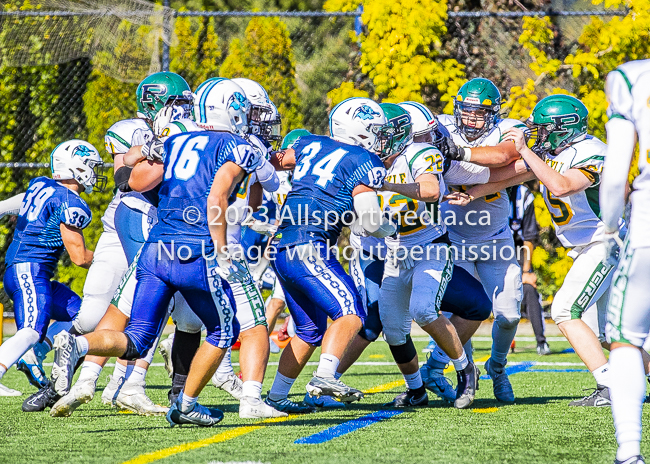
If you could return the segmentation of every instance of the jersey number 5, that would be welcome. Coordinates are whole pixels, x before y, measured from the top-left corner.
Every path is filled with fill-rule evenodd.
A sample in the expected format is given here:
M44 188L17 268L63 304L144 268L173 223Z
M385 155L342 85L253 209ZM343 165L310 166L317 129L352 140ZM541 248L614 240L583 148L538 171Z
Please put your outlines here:
M329 184L334 178L334 170L343 158L348 152L340 148L335 150L321 159L312 168L312 161L318 154L322 148L321 142L313 142L305 147L301 152L304 156L296 167L294 173L294 180L299 180L311 171L311 175L318 177L316 184L325 190Z

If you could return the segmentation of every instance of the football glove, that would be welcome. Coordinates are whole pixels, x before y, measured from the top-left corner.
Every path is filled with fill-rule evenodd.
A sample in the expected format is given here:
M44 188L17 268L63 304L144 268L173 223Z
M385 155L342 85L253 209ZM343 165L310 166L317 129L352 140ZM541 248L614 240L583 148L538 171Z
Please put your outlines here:
M469 161L471 156L471 150L466 148L457 146L453 141L451 137L445 137L438 145L439 149L443 155L444 158L456 161Z
M278 226L273 224L255 219L251 214L240 224L243 226L247 226L253 231L265 236L269 237L273 237L277 231Z
M611 233L605 233L604 243L605 243L606 250L604 262L611 266L617 266L619 259L620 251L623 247L623 243L619 236L619 230Z
M163 162L164 158L164 144L159 139L155 138L154 139L146 143L142 146L141 153L147 160L152 161L159 162Z

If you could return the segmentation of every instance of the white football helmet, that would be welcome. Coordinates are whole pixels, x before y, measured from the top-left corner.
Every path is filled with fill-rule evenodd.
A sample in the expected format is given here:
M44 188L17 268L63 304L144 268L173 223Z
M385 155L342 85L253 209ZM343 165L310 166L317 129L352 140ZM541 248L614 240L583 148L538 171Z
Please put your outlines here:
M360 146L370 151L377 151L378 147L378 139L377 135L382 127L387 124L387 119L379 104L368 98L354 97L346 100L337 105L330 113L329 117L330 133L331 137L338 141L349 144Z
M250 109L250 104L242 88L231 80L223 78L211 78L199 86L194 96L194 115L196 123L201 127L207 130L218 131L227 131L241 136L249 132L248 117Z
M449 135L447 130L441 125L439 123L435 115L424 105L417 102L408 101L400 103L398 105L408 112L411 117L413 132L413 136L415 137L431 133L431 143L435 145L446 135Z
M50 165L53 180L66 180L73 179L80 183L84 188L86 193L91 193L96 185L98 191L103 191L107 181L106 176L101 175L94 169L103 167L103 162L96 148L91 144L82 140L73 139L60 144L51 152Z
M275 105L271 102L267 92L260 84L250 79L244 78L233 78L232 81L238 84L244 91L247 98L251 104L251 108L248 117L250 129L250 133L261 137L268 141L273 140L279 140L279 128L274 132L273 125L277 125L281 124L279 114ZM276 136L275 138L270 138Z

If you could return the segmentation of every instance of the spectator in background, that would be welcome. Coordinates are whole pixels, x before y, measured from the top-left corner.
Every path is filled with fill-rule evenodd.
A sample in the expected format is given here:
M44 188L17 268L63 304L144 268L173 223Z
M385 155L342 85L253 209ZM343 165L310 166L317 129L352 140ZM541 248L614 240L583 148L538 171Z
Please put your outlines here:
M535 181L512 188L509 195L511 208L510 225L514 238L522 270L523 296L521 310L531 322L537 343L537 354L542 355L547 355L551 352L544 333L544 320L541 299L536 287L537 283L537 277L533 270L531 261L534 248L534 242L538 240L539 230L535 215L534 196L532 192L535 188Z

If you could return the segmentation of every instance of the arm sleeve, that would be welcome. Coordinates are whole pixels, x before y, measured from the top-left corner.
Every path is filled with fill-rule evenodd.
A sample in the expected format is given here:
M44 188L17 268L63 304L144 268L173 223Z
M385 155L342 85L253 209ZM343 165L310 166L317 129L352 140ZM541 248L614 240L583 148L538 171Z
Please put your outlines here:
M376 193L372 192L364 192L353 196L354 208L362 227L371 235L379 238L383 238L394 234L396 230L392 224L384 218Z
M280 182L275 170L273 166L263 157L260 164L256 170L257 179L265 190L269 192L275 192L279 188Z
M18 215L25 195L25 193L21 193L5 200L0 201L0 218L1 218L7 215Z
M533 200L533 196L531 193L530 197L531 201L529 203L525 208L522 220L521 236L524 241L536 242L539 235L539 231L535 215L535 208Z
M450 185L471 185L484 184L489 181L490 173L489 168L466 162L460 161L452 161L448 170L444 175L445 182Z
M114 177L114 181L117 188L123 192L127 192L132 191L129 185L129 179L133 168L126 166L122 166L115 172Z

